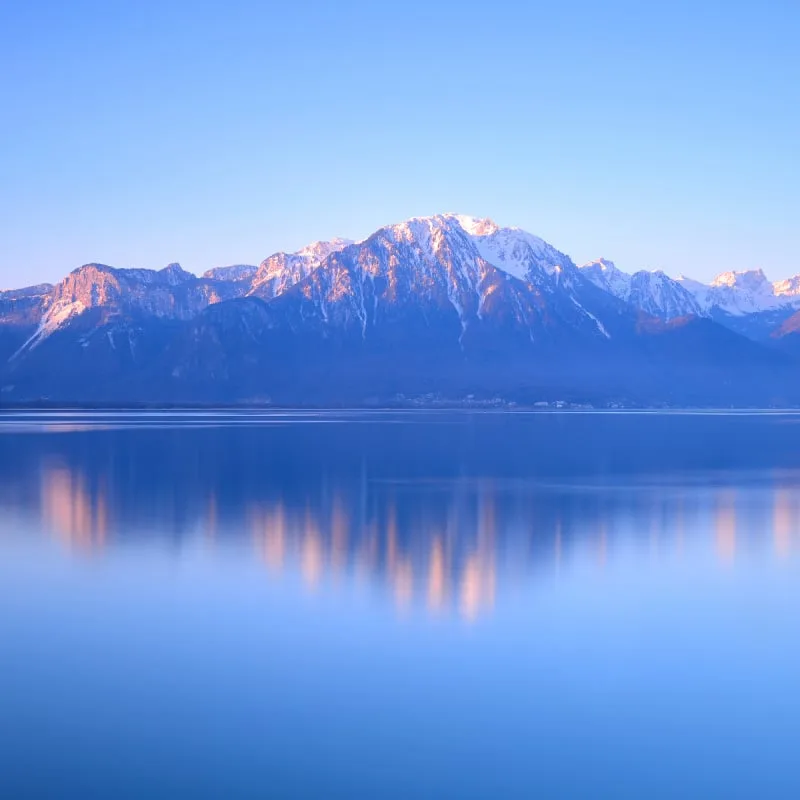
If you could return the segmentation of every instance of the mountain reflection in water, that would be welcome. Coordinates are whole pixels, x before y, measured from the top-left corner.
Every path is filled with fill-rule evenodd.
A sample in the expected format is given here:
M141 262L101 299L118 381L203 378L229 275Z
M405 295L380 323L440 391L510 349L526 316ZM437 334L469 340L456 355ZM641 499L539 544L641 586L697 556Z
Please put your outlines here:
M735 560L739 551L770 549L782 559L798 548L800 525L800 478L792 467L799 430L788 420L696 417L556 416L388 415L362 419L311 416L268 418L269 424L231 424L229 417L202 417L191 426L137 424L136 418L104 419L101 425L69 421L40 430L30 427L0 440L11 457L2 459L1 515L8 520L21 515L77 553L95 554L108 547L168 547L174 558L199 543L209 552L234 548L264 562L268 577L297 571L311 590L322 581L370 581L391 597L399 609L417 608L470 620L491 611L497 596L579 561L601 568L618 550L634 548L640 558L681 555L688 536L701 544L713 535L713 551L722 564ZM756 436L772 461L769 472L736 469L743 437ZM702 423L705 435L697 439L691 429ZM331 424L304 424L322 419Z
M800 641L796 610L800 601L800 417L790 414L562 414L184 412L137 414L6 414L0 426L0 797L254 797L362 798L615 797L799 797L800 783L792 756L800 730Z

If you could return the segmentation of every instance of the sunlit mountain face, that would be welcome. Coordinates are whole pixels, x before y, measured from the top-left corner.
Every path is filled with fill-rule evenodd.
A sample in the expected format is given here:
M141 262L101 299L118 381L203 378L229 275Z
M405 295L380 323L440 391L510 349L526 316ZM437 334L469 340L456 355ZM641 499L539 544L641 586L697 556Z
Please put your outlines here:
M57 283L0 293L0 400L4 402L153 403L221 403L335 406L430 405L430 400L514 403L561 402L603 405L779 406L800 403L793 316L800 306L795 278L771 284L762 272L722 274L709 287L684 278L674 280L660 271L626 273L604 258L578 268L567 254L527 231L464 215L442 214L387 225L360 242L342 239L314 243L296 252L272 254L259 265L222 266L197 277L173 263L161 270L118 269L102 264L85 264Z

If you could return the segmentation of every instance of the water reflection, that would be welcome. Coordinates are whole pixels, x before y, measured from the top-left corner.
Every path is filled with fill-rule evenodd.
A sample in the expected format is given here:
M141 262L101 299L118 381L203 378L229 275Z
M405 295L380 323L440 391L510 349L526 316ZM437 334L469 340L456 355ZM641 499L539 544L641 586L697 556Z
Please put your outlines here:
M41 476L40 514L42 528L48 530L71 547L82 550L95 550L104 548L109 526L107 503L107 493L102 485L91 490L84 475L69 464L44 464Z
M392 596L399 609L421 605L433 612L456 608L465 618L474 618L482 608L491 607L494 598L496 557L494 519L488 529L483 506L493 507L496 497L486 486L477 491L472 515L465 512L463 497L454 505L454 495L463 495L464 491L451 488L435 501L440 507L406 508L408 498L390 488L366 484L361 495L349 496L344 489L334 490L313 506L294 508L282 500L266 503L252 502L244 511L255 551L273 575L289 569L297 571L311 590L324 579L334 580L346 575L378 579ZM435 499L428 493L424 493L429 502Z
M715 502L714 527L716 540L717 552L721 561L733 561L736 551L736 528L737 524L736 503L736 493L730 489L720 490Z
M329 424L224 422L196 414L187 427L149 415L147 422L60 424L57 432L30 419L24 425L0 424L0 673L5 691L0 719L0 795L55 797L386 797L798 797L798 778L791 766L800 710L794 708L800 659L795 609L800 599L800 426L779 418L507 416L459 415L371 422L330 416Z
M639 447L630 449L630 459L610 468L607 463L557 470L535 457L504 463L506 475L495 464L491 478L480 476L482 461L458 446L465 430L456 426L444 443L431 436L432 429L413 427L403 430L388 451L368 433L359 438L347 424L321 436L298 426L291 430L110 430L106 428L60 436L37 434L13 437L18 459L3 463L0 515L25 515L39 528L77 553L99 552L105 548L168 542L173 553L200 542L208 552L231 547L261 560L269 577L296 572L311 592L323 582L370 580L401 610L424 609L433 615L454 614L471 621L491 611L500 595L542 573L554 577L577 563L604 571L619 552L635 552L640 559L681 555L686 548L707 548L721 564L733 565L744 551L771 549L782 560L796 552L800 527L800 478L788 464L770 472L667 471L641 475ZM558 429L560 444L571 441Z
M784 488L777 488L775 492L773 524L774 551L781 558L787 558L793 549L797 547L797 538L800 533L800 493L796 489Z

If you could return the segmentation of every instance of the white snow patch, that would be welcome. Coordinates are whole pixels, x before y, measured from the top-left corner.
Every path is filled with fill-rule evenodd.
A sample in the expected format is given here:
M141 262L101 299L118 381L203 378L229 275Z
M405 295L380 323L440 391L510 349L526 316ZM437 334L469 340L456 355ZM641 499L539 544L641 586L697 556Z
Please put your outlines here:
M610 339L611 337L607 330L598 318L590 312L584 308L582 310L590 319L594 321L599 331L605 338Z

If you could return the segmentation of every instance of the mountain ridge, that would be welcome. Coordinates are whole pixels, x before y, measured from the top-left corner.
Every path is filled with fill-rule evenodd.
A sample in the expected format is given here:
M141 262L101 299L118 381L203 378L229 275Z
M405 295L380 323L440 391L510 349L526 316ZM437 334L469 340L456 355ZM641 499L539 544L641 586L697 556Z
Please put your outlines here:
M360 242L342 239L313 243L294 253L275 253L258 264L214 268L197 277L175 262L160 270L120 269L100 264L83 264L56 284L0 293L0 397L7 399L46 397L208 397L222 400L282 396L298 402L305 396L356 399L445 391L462 395L501 392L506 396L530 399L559 392L586 398L639 398L640 402L687 402L686 398L744 402L762 396L771 402L800 397L794 376L794 340L800 325L783 323L800 308L799 279L770 284L762 273L723 273L709 285L673 279L658 270L625 273L604 258L578 267L567 254L520 228L502 228L490 219L450 213L414 218L382 227ZM745 330L758 319L759 334Z

